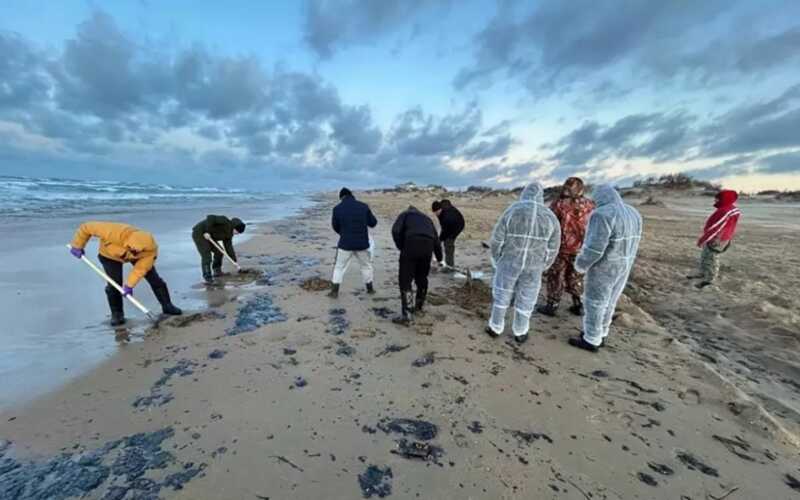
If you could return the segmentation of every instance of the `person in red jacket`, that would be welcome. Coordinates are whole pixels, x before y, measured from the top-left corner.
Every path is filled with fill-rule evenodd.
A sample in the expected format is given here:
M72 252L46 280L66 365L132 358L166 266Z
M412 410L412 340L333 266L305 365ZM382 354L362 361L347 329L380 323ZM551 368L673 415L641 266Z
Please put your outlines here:
M716 209L706 221L703 232L697 243L702 250L699 265L699 273L687 277L691 279L699 278L703 280L695 286L701 289L712 284L718 275L720 264L720 255L727 250L735 234L741 212L735 205L738 198L737 192L732 190L721 190L716 196L714 205Z
M584 196L585 187L583 181L576 177L570 177L565 182L559 198L552 202L550 208L558 219L561 227L561 244L558 256L546 275L547 289L546 293L547 303L537 307L537 312L550 316L555 316L565 289L571 295L573 304L569 309L574 315L582 315L581 286L581 275L574 269L574 261L582 246L589 218L595 207L595 203Z

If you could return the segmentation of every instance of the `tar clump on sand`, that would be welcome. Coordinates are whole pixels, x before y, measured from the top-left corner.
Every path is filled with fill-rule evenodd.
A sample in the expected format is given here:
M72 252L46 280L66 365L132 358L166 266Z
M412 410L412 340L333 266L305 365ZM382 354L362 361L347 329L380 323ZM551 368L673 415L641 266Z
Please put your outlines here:
M208 354L208 358L213 359L222 359L228 351L217 349L216 349L214 350Z
M329 324L326 331L330 334L336 336L344 334L349 327L349 322L346 317L346 310L343 308L336 308L329 311Z
M7 449L0 454L0 499L21 499L44 500L88 497L110 499L134 498L139 499L157 499L162 488L182 489L185 484L203 471L205 464L179 464L172 453L163 449L163 442L174 435L174 430L170 427L149 433L140 433L107 443L102 447L91 451L61 454L43 462L22 462L11 457ZM168 473L177 467L179 472Z
M412 362L412 366L417 367L422 367L430 365L435 362L435 352L429 352L417 359Z
M358 481L364 498L370 498L374 496L381 498L389 496L392 493L391 480L393 476L391 468L387 466L383 468L374 465L370 465L365 472L358 475Z
M442 448L431 444L408 440L404 438L397 441L397 449L391 452L408 459L419 459L425 461L437 462L440 457L443 456L444 452Z
M400 419L382 419L377 425L378 429L387 434L396 433L406 436L410 435L420 440L425 441L434 439L438 433L438 428L435 424L421 420L398 418Z
M706 475L717 477L719 476L717 469L704 463L699 459L690 453L686 452L680 452L676 455L679 460L691 470L696 470Z
M323 291L327 290L331 288L331 281L318 277L313 277L307 279L300 284L300 286L303 290L310 291Z
M286 321L287 317L278 307L274 305L270 296L266 294L261 294L253 297L238 311L234 326L227 331L227 335L232 336L253 331L265 325L273 323Z
M172 393L166 390L165 386L170 379L175 376L180 376L182 377L194 374L193 368L198 365L193 361L186 359L182 359L174 366L163 369L163 374L154 384L151 388L149 395L137 397L132 404L136 408L141 409L153 406L161 406L169 402L173 399Z

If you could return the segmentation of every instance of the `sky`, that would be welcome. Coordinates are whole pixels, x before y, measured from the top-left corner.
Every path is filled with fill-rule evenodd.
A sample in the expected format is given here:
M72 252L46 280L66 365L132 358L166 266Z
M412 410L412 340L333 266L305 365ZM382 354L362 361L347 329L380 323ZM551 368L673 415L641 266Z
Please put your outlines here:
M627 0L498 0L316 0L199 2L186 0L125 2L10 0L0 3L0 174L150 182L278 190L383 187L408 181L459 188L477 184L511 188L536 179L551 185L571 176L623 185L645 177L682 172L738 190L800 189L800 3L795 0L706 0L702 2Z

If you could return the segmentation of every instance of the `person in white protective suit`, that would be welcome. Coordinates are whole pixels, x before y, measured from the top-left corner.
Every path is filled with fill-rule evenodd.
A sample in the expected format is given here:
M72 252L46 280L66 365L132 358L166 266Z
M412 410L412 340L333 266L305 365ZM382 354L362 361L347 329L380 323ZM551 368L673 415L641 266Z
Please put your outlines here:
M638 211L629 205L624 203L621 196L613 186L606 184L598 186L594 191L593 196L597 207L590 217L586 234L582 248L575 261L575 269L580 273L585 273L584 284L584 302L583 335L569 339L569 345L594 352L604 345L605 339L608 335L616 305L626 285L637 254L642 232L642 218Z
M533 182L524 188L519 200L508 207L494 227L490 244L492 263L495 269L492 287L493 303L490 320L485 332L495 338L504 331L506 312L514 298L515 308L512 329L516 341L522 343L527 340L530 321L539 293L542 275L554 262L558 254L560 243L560 225L554 213L544 204L543 187L539 182Z

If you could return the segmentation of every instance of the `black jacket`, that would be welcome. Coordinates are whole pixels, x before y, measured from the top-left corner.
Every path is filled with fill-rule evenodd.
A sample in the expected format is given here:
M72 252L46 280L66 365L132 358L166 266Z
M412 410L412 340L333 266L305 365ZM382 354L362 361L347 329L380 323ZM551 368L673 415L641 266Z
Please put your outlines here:
M217 215L208 215L205 220L201 221L193 227L193 236L200 237L205 233L209 233L215 242L222 241L225 251L235 262L237 259L232 243L232 239L234 234L234 225L228 217Z
M463 216L460 211L451 205L443 208L438 216L441 228L440 239L443 241L456 239L463 230L465 226L465 222Z
M401 252L406 250L406 244L410 242L422 239L431 240L433 247L433 251L436 257L437 261L441 262L443 258L442 253L441 243L432 220L414 207L410 207L400 214L396 220L392 228L392 235L395 245Z
M351 251L360 251L369 249L369 239L368 228L374 228L377 224L377 220L366 203L358 201L353 196L345 196L333 210L332 219L332 228L340 237L338 244L339 249Z

